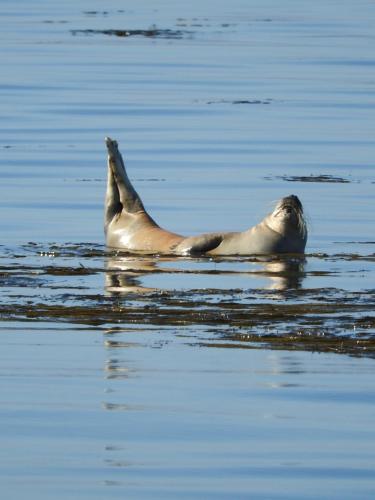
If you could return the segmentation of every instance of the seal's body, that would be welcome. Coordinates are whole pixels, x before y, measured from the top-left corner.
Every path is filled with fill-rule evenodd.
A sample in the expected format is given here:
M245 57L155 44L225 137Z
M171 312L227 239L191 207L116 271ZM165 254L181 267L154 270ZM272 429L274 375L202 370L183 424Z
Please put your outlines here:
M140 198L127 176L123 160L117 146L117 142L106 137L106 143L108 151L108 177L105 207L105 229L107 246L118 248L137 253L187 255L191 254L226 255L241 255L287 253L304 253L307 237L307 230L303 215L302 204L296 196L291 195L280 200L271 214L266 217L257 225L243 232L221 232L203 234L198 236L187 237L167 231L159 227L146 211Z

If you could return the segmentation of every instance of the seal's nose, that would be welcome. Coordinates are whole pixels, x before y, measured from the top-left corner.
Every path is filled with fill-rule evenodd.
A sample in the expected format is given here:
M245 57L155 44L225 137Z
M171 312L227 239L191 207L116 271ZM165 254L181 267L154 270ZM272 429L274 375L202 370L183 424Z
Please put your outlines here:
M287 197L287 198L291 200L292 201L299 203L300 203L300 201L298 197L296 195L292 194Z
M302 205L298 197L297 196L292 194L293 195L290 195L283 200L285 204L288 204L299 209L301 211L303 210Z

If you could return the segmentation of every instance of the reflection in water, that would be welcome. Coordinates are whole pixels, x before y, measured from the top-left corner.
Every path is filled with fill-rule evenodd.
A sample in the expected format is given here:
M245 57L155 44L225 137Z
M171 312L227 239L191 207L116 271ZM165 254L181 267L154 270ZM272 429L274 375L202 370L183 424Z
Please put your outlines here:
M284 291L288 289L298 289L301 287L304 275L305 275L304 270L305 260L302 258L292 258L292 259L268 262L264 262L264 273L267 274L270 279L270 284L266 288L270 290L277 290Z
M107 379L125 379L129 378L130 374L130 370L128 367L124 367L122 363L118 359L114 358L115 359L109 359L106 364L105 371L107 375ZM107 342L105 342L105 347L110 347ZM124 343L122 343L122 347L126 347Z
M305 259L300 257L283 257L272 260L264 258L231 260L207 259L203 261L206 266L204 270L199 266L203 264L201 260L174 258L127 255L118 255L109 257L106 264L106 276L105 283L106 289L110 294L139 293L146 293L159 291L159 287L150 287L143 285L142 278L151 274L166 275L177 277L181 274L199 275L206 274L222 275L224 281L227 275L235 276L264 277L268 278L265 285L257 288L268 290L284 291L290 289L300 289L305 273L304 269ZM218 264L222 266L228 265L229 269L219 268ZM173 263L175 267L164 266L162 265ZM256 267L249 271L249 265ZM189 264L190 268L186 269L185 263ZM246 288L253 288L250 283ZM179 279L179 286L182 286Z
M136 293L144 293L156 291L156 289L143 286L142 285L139 278L151 272L154 272L156 268L156 261L145 257L131 256L119 256L108 258L106 265L107 272L105 278L105 285L107 292L112 294L133 292Z
M306 367L297 357L286 354L281 354L275 355L274 353L268 356L267 360L269 363L268 373L273 376L273 380L267 380L264 384L264 386L274 389L278 389L294 387L302 387L303 385L301 376L306 374Z

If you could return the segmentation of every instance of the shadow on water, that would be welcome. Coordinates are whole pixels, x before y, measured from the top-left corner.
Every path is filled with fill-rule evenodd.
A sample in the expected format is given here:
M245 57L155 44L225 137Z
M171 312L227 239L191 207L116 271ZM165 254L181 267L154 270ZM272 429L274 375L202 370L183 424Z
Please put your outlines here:
M114 327L141 326L164 328L189 327L195 334L188 339L195 344L216 347L291 349L340 352L371 356L375 355L375 318L373 314L375 290L365 285L372 280L374 255L353 254L293 256L281 256L215 259L209 258L180 258L153 256L139 256L107 251L101 245L51 245L47 248L34 244L29 244L17 249L2 248L0 275L3 292L0 306L1 320L69 322L97 326L109 330ZM350 289L350 278L362 276L363 289Z

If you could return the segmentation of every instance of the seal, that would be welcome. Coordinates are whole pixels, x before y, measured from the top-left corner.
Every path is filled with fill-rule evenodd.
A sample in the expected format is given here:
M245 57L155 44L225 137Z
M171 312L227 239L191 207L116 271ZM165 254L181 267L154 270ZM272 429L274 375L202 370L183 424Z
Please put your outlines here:
M108 152L108 174L105 204L105 217L104 224L107 246L125 250L134 253L177 255L187 255L202 254L222 256L239 255L264 255L282 253L304 253L307 239L307 229L303 214L303 207L297 196L290 195L280 200L271 214L267 215L259 224L242 232L217 232L187 237L171 232L160 227L151 217L145 209L141 199L128 178L123 159L119 151L117 142L107 137L105 140Z

